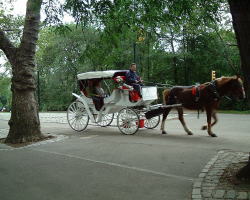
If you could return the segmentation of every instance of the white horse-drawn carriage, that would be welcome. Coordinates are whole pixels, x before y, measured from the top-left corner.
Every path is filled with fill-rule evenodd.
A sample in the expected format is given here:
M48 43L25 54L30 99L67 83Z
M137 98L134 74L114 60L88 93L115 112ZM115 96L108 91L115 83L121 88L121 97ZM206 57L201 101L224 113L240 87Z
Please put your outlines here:
M98 71L83 73L77 76L80 89L80 95L73 93L71 94L77 98L68 108L67 113L67 119L71 128L77 131L81 131L85 130L89 123L89 120L96 125L103 127L114 124L113 120L116 119L116 125L122 133L128 135L135 134L139 129L144 127L150 129L156 128L160 121L159 115L148 120L145 117L145 113L150 110L160 106L160 104L155 105L151 105L151 103L158 99L157 92L157 87L153 86L141 86L141 94L140 98L133 88L125 84L125 79L127 70L111 70L107 71ZM112 80L114 88L113 88L111 93L104 98L104 104L99 111L97 110L93 100L86 93L86 89L90 80L100 80L105 82L108 79Z

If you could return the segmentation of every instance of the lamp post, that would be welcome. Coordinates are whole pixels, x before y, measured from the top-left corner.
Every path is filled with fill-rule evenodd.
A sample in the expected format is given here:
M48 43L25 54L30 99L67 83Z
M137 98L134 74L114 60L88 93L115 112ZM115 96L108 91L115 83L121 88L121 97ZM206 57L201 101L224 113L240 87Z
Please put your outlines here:
M133 45L133 63L136 63L136 42L134 42Z

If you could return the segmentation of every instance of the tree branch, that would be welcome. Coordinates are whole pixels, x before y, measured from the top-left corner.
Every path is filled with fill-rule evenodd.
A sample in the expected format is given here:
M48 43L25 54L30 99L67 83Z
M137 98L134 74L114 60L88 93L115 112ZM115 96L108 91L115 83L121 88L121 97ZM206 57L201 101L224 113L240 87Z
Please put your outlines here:
M238 44L228 43L226 43L227 46L231 46L238 47Z
M15 53L16 49L12 43L11 42L6 35L3 30L0 29L0 48L5 54L9 61L12 62L13 59L12 59Z
M0 73L0 78L5 77L6 77L6 75L9 70L10 69L5 68L5 71ZM2 67L0 64L0 69Z

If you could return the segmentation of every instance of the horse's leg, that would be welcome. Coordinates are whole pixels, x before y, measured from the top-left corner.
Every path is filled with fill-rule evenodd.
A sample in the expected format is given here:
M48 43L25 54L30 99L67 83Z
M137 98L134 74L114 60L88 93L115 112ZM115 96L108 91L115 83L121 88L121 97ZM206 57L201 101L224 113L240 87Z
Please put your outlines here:
M207 119L207 128L208 134L212 137L217 137L216 134L213 133L211 129L212 125L211 123L211 119L212 113L213 115L212 108L211 107L207 107L206 109Z
M183 112L183 108L179 108L181 107L177 108L179 119L182 124L184 129L187 133L189 135L193 135L192 131L187 127L185 121L184 122Z
M172 108L166 108L165 112L163 113L163 117L161 125L161 128L162 134L167 134L167 132L165 130L165 122L168 115L171 109Z
M210 125L213 126L218 122L218 120L215 110L212 114L212 117L214 120L214 122ZM207 125L203 125L201 129L203 130L207 130Z

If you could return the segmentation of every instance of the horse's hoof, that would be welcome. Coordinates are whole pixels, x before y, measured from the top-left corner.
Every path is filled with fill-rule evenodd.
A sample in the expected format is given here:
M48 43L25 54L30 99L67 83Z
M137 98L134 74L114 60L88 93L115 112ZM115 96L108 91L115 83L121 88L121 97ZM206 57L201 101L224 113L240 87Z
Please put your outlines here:
M162 134L167 134L167 132L166 131L162 131Z
M201 127L201 130L207 130L207 126L205 125Z
M193 133L192 132L188 132L188 135L193 135Z
M217 137L217 135L213 133L209 135L212 137Z

